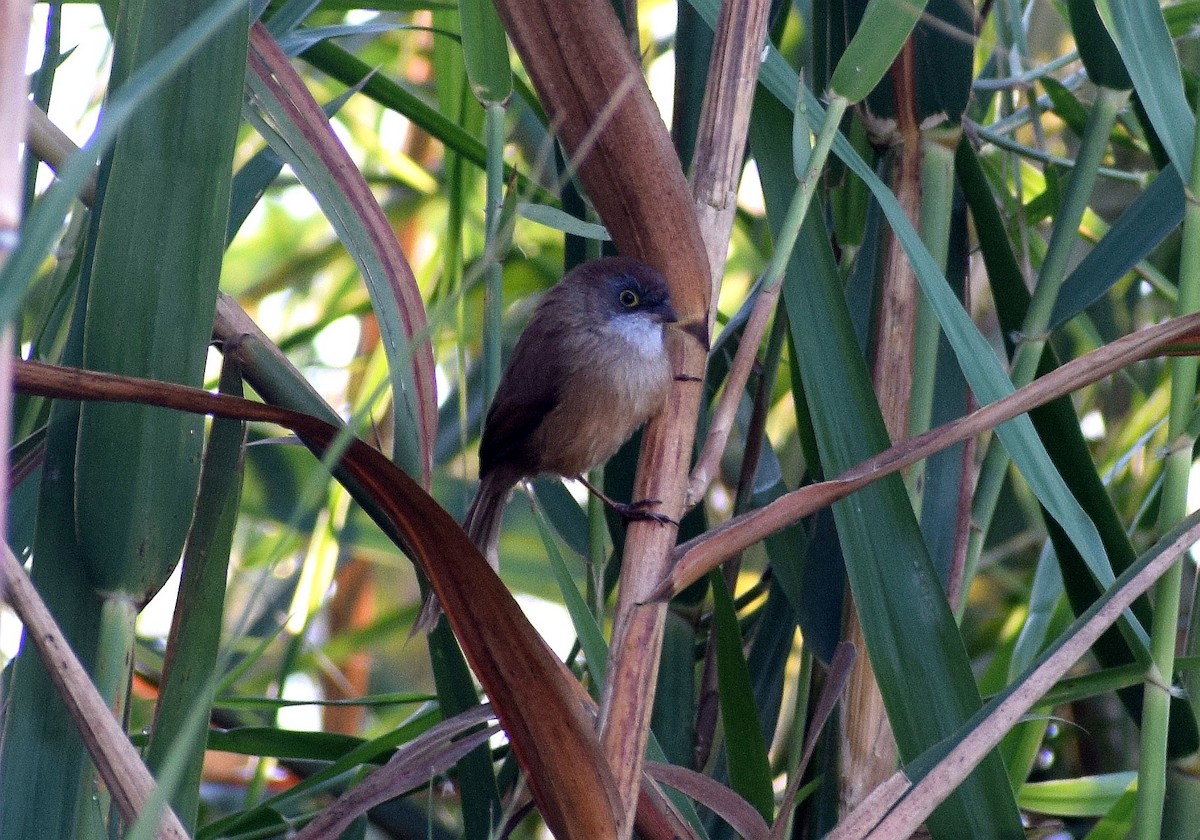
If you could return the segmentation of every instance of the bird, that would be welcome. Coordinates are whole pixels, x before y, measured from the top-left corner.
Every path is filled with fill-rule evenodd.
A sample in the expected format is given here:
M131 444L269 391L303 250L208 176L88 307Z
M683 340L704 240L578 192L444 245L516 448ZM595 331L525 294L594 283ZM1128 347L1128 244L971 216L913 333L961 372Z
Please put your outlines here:
M546 472L584 481L583 474L608 460L639 428L663 409L675 374L664 342L666 326L679 324L666 281L657 270L636 259L616 255L585 262L570 270L540 301L519 338L485 418L479 453L479 487L462 523L465 531L494 569L499 569L498 543L504 507L516 483ZM672 520L650 510L659 500L644 500L627 504L616 503L587 485L628 519L651 519L669 524ZM428 597L416 624L419 629L431 629L439 614L435 598ZM699 324L680 327L704 343Z

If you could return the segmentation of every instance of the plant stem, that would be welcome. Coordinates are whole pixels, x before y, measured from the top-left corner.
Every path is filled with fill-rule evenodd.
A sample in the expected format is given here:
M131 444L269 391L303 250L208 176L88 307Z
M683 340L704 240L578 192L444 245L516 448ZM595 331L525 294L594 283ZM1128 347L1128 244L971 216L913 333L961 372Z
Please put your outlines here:
M1145 840L1160 837L1167 776L1167 739L1184 558L1179 558L1160 579L1154 589L1154 614L1151 632L1151 665L1145 681L1141 734L1137 809L1133 837ZM1158 524L1161 531L1168 530L1185 517L1194 441L1187 428L1195 397L1197 374L1200 364L1194 356L1170 359L1171 399L1168 420L1169 453L1166 461ZM1179 292L1177 313L1186 314L1200 310L1200 209L1193 199L1200 189L1200 143L1194 145L1188 200L1185 211L1178 285Z
M785 217L769 264L764 274L763 291L773 290L779 284L790 259L802 224L806 215L834 140L837 136L841 120L851 103L845 97L833 95L828 103L823 124L807 160L807 166ZM804 89L801 85L801 97Z
M921 194L918 229L922 240L944 273L947 267L954 185L954 148L924 137L921 141L922 149L920 166ZM914 436L930 429L933 408L940 326L932 307L924 295L918 295L913 356L912 381L908 410L908 436ZM925 462L920 462L911 469L905 480L916 514L920 519L923 493Z
M1072 250L1078 239L1078 230L1092 192L1101 161L1118 114L1129 98L1130 91L1100 87L1089 116L1080 149L1048 247L1022 328L1021 342L1014 361L1013 382L1018 387L1032 380L1046 340L1046 333L1055 302L1064 279Z
M485 307L483 332L485 397L489 401L498 387L502 370L502 325L503 303L502 266L499 254L494 251L500 239L499 234L503 196L503 155L505 106L499 103L488 103L485 108L485 138L487 154L485 214L486 235L484 281Z
M605 600L604 571L608 556L607 543L608 532L603 501L593 493L587 493L587 515L589 530L588 555L586 559L588 576L589 604L598 623L603 621ZM603 466L590 471L589 480L595 487L603 487Z
M129 687L132 671L134 641L134 625L138 608L126 593L113 593L106 597L101 605L95 676L96 688L118 721L125 721L129 700ZM100 838L106 835L106 829L96 817L97 811L84 808L80 826L80 836ZM119 814L106 789L98 792L99 814L107 814L110 822L119 819Z
M1097 97L1089 116L1083 139L1066 192L1022 327L1020 341L1013 358L1011 380L1017 389L1032 381L1048 337L1047 333L1054 304L1064 279L1071 252L1078 238L1078 230L1092 192L1101 161L1118 114L1129 97L1129 92L1099 87ZM998 438L994 436L989 446L971 515L980 528L972 534L965 567L964 590L969 587L999 496L1008 462Z

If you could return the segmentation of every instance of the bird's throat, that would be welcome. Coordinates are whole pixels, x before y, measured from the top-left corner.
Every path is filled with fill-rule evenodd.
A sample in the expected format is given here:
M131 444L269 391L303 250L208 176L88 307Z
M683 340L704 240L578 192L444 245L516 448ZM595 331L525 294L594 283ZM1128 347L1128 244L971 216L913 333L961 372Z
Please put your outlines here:
M664 352L663 325L647 317L636 315L624 315L612 318L605 326L605 331L611 334L614 340L624 341L640 355L646 358L660 358Z

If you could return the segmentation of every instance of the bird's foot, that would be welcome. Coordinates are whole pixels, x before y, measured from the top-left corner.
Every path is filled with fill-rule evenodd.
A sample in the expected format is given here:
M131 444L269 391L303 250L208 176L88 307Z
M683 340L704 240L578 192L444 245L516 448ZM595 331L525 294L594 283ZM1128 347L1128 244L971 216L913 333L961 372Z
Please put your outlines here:
M629 503L611 502L613 508L625 521L653 521L661 524L678 526L678 522L664 514L656 513L647 509L662 504L660 499L643 499Z
M618 502L610 498L581 475L577 479L591 492L611 508L626 521L652 521L667 525L674 525L678 527L679 523L673 519L663 514L655 513L646 509L662 504L660 499L645 499L627 503Z

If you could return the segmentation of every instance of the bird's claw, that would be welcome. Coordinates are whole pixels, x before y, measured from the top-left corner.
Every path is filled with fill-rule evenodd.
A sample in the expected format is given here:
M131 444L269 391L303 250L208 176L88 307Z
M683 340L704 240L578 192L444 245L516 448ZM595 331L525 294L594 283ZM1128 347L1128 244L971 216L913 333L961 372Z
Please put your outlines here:
M665 525L674 525L678 527L677 521L663 514L653 512L647 509L662 504L660 499L643 499L629 503L614 503L613 508L625 521L652 521Z

